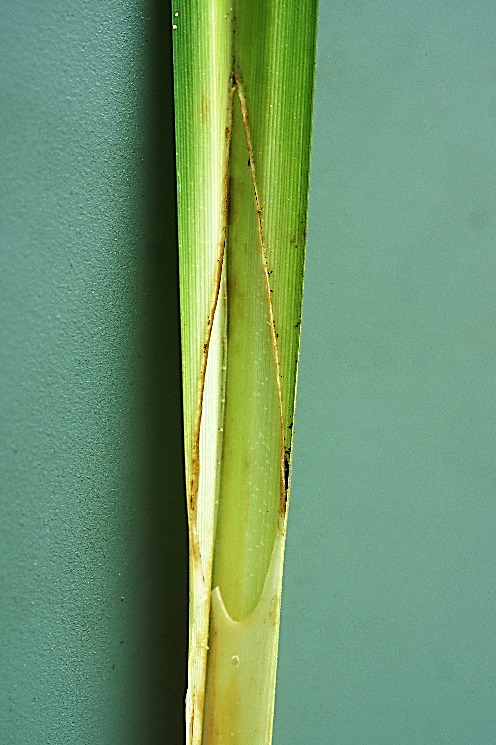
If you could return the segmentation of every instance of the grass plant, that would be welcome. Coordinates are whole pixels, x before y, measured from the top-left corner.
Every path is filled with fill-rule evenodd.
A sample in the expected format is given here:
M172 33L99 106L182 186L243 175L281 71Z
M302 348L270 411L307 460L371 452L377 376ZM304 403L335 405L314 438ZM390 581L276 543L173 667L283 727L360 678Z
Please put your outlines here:
M185 452L190 555L190 623L186 724L188 745L267 745L271 743L284 548L289 492L306 230L316 27L316 0L174 0L173 23Z

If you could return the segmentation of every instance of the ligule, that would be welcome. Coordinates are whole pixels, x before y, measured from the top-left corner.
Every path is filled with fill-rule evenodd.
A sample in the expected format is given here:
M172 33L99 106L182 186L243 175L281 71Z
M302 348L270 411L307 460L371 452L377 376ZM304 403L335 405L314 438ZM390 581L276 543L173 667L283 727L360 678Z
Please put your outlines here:
M188 745L269 745L271 739L283 560L299 338L306 221L316 16L315 0L239 0L233 9L225 0L178 0L174 12L174 57L185 445L190 539L190 636L186 708Z

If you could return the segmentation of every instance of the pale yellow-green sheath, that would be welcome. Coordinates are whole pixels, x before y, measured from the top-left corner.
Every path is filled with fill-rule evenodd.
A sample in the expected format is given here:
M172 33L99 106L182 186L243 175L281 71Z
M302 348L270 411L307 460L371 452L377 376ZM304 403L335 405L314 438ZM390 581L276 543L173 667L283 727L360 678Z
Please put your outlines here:
M190 627L186 720L188 745L270 745L272 728L281 590L299 340L307 208L317 0L236 0L177 0L173 5L173 23L185 448L190 549Z

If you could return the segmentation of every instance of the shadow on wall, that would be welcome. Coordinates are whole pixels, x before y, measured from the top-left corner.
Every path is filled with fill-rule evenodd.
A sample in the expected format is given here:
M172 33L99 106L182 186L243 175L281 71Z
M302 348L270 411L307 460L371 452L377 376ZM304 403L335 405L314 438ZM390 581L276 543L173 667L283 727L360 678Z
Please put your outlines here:
M158 0L149 0L150 62L146 107L148 127L147 131L146 196L147 304L146 308L148 336L144 341L145 365L149 373L147 397L148 421L146 425L149 461L145 470L149 479L145 493L151 496L148 508L150 541L148 579L152 584L150 591L156 601L153 605L153 617L142 620L149 628L148 668L149 734L142 740L149 743L184 742L184 699L186 687L187 636L187 534L182 433L178 269L174 132L171 25L171 6Z
M0 158L0 536L0 743L154 744L183 743L187 653L187 528L182 443L178 276L170 5L168 0L44 2L0 3L0 127L2 143Z

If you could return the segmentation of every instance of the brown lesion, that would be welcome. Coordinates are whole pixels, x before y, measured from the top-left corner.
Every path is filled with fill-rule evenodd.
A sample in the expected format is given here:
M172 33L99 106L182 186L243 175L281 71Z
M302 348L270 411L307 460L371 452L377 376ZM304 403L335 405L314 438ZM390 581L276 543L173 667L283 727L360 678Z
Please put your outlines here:
M203 347L199 384L198 407L193 437L191 478L188 495L188 515L190 523L196 522L198 501L200 463L200 432L202 418L206 371L214 318L219 298L226 242L229 198L229 172L230 150L232 135L232 112L233 98L235 89L231 86L228 109L228 125L225 130L225 143L226 147L222 212L222 225L217 262L217 267L214 282L214 291L211 309L207 319Z
M233 80L240 106L244 128L248 154L247 164L250 170L254 192L257 215L259 237L265 280L269 320L277 383L281 437L280 476L280 518L284 524L287 506L287 494L289 482L289 465L284 448L284 423L282 402L281 375L278 349L271 294L270 277L272 273L268 267L265 240L263 226L262 208L257 184L254 155L250 129L246 97L243 84L239 73L233 73Z
M269 614L269 618L272 625L276 628L278 624L280 613L280 603L281 599L280 594L276 594L272 597L271 604Z
M189 737L188 742L191 743L193 742L194 725L195 711L195 699L193 696L192 707L192 715L190 716L189 723Z
M272 271L268 269L261 205L258 190L246 98L242 81L238 73L232 72L228 109L228 124L225 130L226 151L224 177L224 192L222 206L222 227L214 286L214 295L211 309L207 321L200 373L198 407L193 438L191 479L188 498L189 516L190 521L196 521L198 500L200 461L199 446L206 372L213 322L218 303L225 253L230 204L229 196L230 190L230 152L232 136L233 102L234 94L238 97L244 128L248 154L247 163L252 179L257 215L261 253L266 285L267 300L273 352L276 371L281 433L280 488L280 516L284 519L286 512L290 462L284 450L284 427L282 403L281 378L279 358L271 295L270 278ZM202 122L208 115L208 101L203 94L201 100Z

